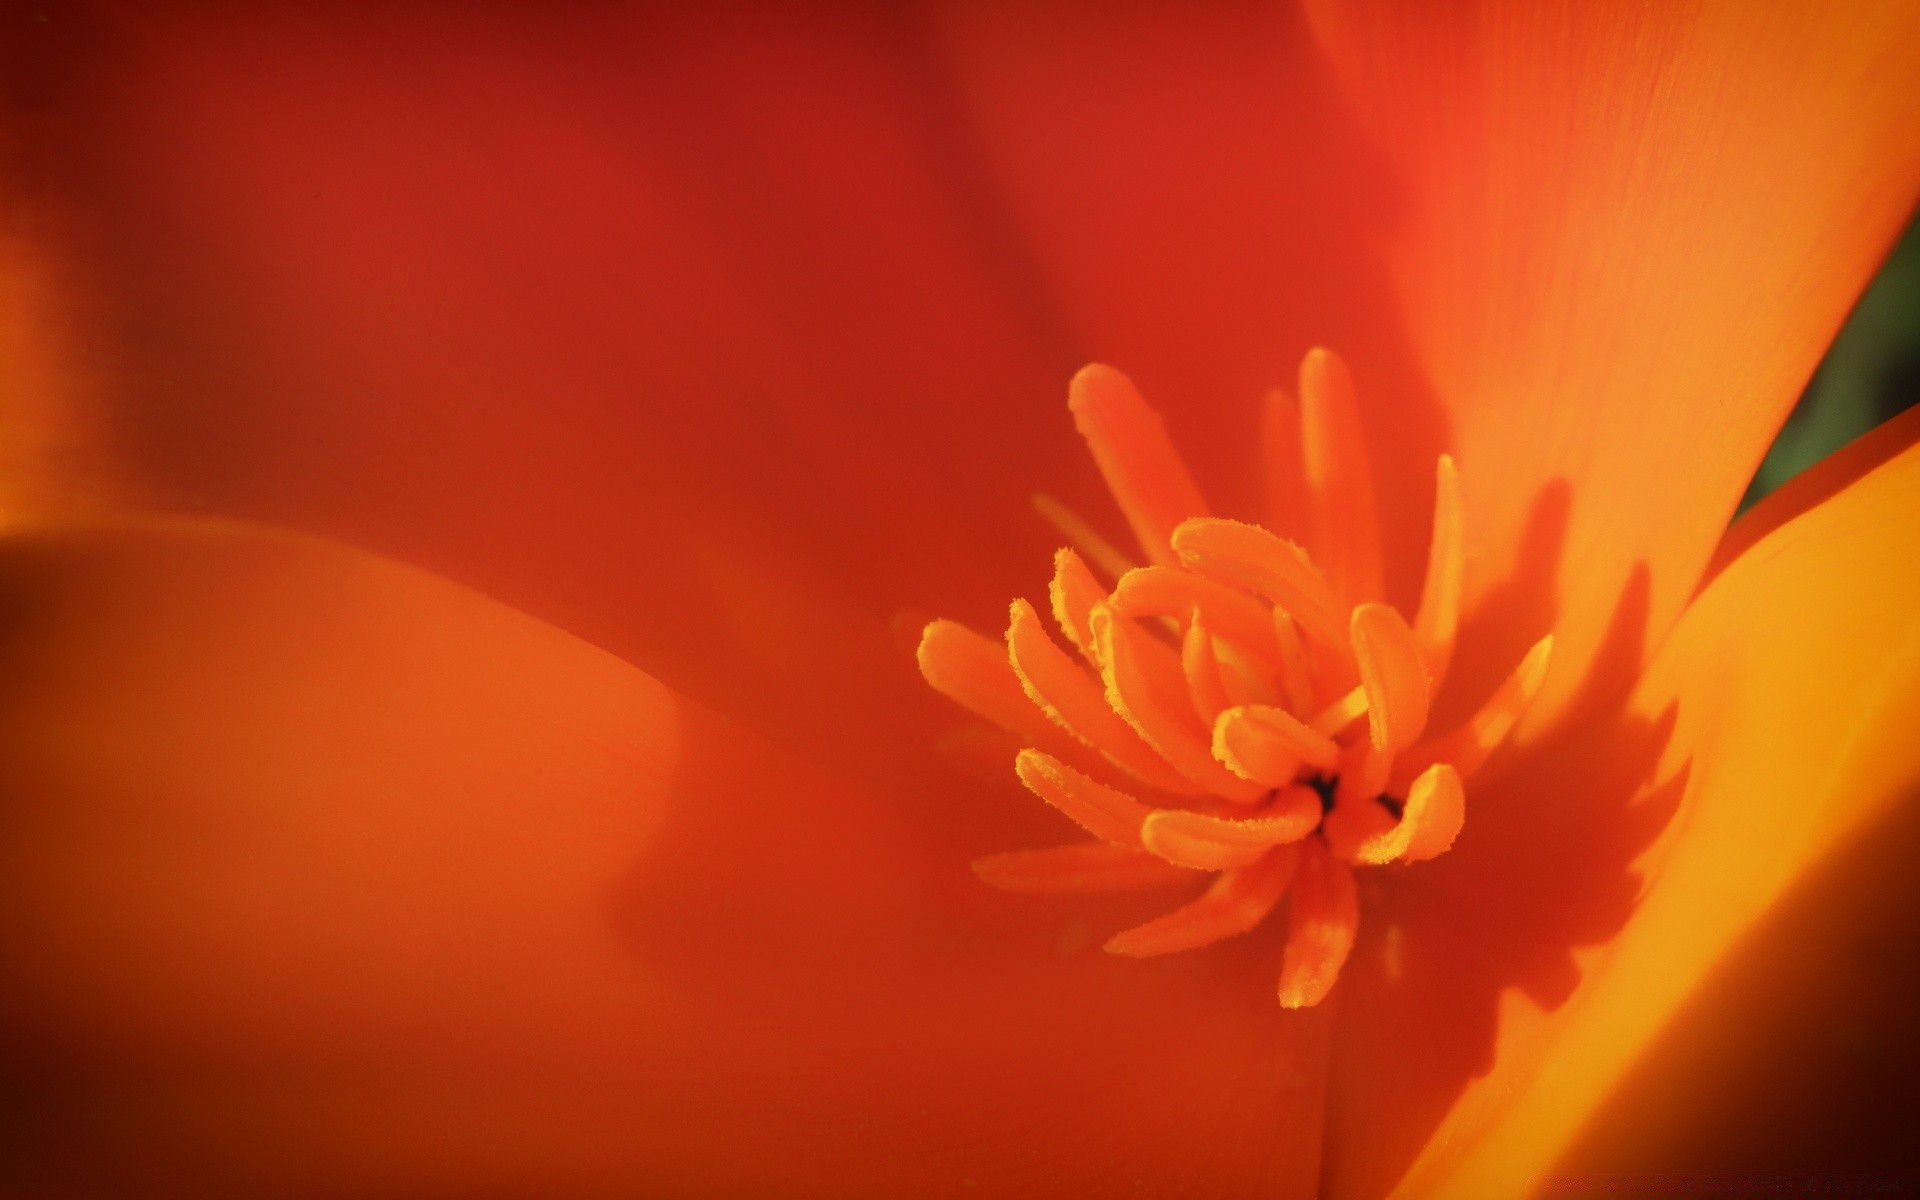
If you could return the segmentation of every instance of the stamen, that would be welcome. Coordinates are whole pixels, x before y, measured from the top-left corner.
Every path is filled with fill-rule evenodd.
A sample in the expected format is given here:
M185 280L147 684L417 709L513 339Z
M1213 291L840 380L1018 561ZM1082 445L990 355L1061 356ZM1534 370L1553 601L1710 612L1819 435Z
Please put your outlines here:
M1186 617L1195 610L1202 614L1217 633L1267 665L1270 670L1280 670L1282 660L1270 607L1242 591L1178 568L1154 566L1136 569L1119 578L1109 602L1117 615L1132 617Z
M1222 670L1214 651L1213 640L1200 609L1195 608L1192 612L1182 643L1181 660L1189 691L1197 715L1208 725L1230 704L1223 680Z
M1310 509L1302 477L1301 426L1299 407L1286 389L1275 387L1267 391L1261 415L1262 462L1268 518L1264 523L1270 528L1285 531L1297 528L1307 520Z
M971 866L978 877L992 886L1019 893L1089 893L1138 890L1187 882L1195 878L1192 871L1175 866L1140 849L1101 842L1090 842L1045 849L1018 851L985 856L974 860Z
M1166 763L1108 703L1102 686L1048 637L1031 605L1023 599L1012 602L1006 638L1007 657L1026 696L1054 722L1143 783L1178 794L1194 795L1200 790Z
M1285 700L1274 671L1245 654L1233 642L1216 639L1212 642L1213 654L1220 668L1221 678L1228 701L1227 707L1255 704L1284 706ZM1209 728L1216 713L1205 721Z
M929 623L923 631L916 658L925 682L969 711L1031 744L1056 752L1069 752L1073 744L1030 700L1008 660L1003 646L954 621L941 619Z
M1323 770L1333 769L1339 762L1339 748L1329 737L1319 734L1282 709L1259 706L1241 706L1224 711L1215 722L1211 748L1215 757L1237 775L1272 788L1289 784L1303 765Z
M1055 553L1054 572L1049 588L1050 606L1057 624L1088 662L1096 662L1089 620L1093 607L1104 599L1105 591L1079 556L1072 548L1062 548Z
M1259 527L1223 519L1203 518L1184 522L1173 531L1172 544L1181 561L1200 574L1262 595L1290 615L1306 635L1345 653L1347 632L1338 614L1329 583L1299 547Z
M1142 827L1152 810L1131 796L1100 784L1048 755L1032 750L1024 750L1015 758L1016 775L1027 788L1097 838L1131 847L1140 845Z
M1069 407L1109 489L1151 561L1172 566L1176 560L1169 546L1170 533L1184 520L1208 513L1188 470L1168 439L1161 417L1145 403L1127 376L1110 367L1097 364L1082 368L1069 385Z
M1281 660L1280 667L1280 681L1288 707L1297 712L1304 712L1312 707L1315 693L1311 660L1294 619L1281 609L1275 607L1272 611L1272 622Z
M1264 788L1240 779L1216 762L1186 695L1185 679L1176 659L1166 664L1156 652L1166 650L1126 619L1115 616L1105 605L1095 607L1091 619L1097 654L1101 661L1108 702L1164 759L1189 780L1217 796L1247 804L1263 796Z
M1304 841L1289 908L1289 929L1278 986L1279 1002L1286 1008L1308 1007L1318 1003L1333 986L1354 942L1358 921L1357 889L1351 867L1333 857L1317 839Z
M1351 376L1343 360L1327 349L1310 349L1300 367L1300 403L1302 423L1302 452L1306 481L1314 518L1314 549L1337 593L1351 603L1377 600L1382 594L1379 534L1371 477Z
M1207 871L1222 871L1238 869L1257 861L1266 853L1268 846L1228 844L1204 837L1193 836L1177 826L1159 825L1148 831L1143 826L1142 845L1149 851L1177 866Z
M1389 773L1395 759L1391 753L1374 749L1369 742L1347 748L1342 757L1336 794L1336 801L1370 801L1382 794L1389 781Z
M1181 909L1114 936L1106 945L1108 953L1144 957L1197 948L1249 931L1261 923L1283 895L1294 874L1299 855L1297 844L1267 850L1255 863L1222 874L1204 894Z
M1365 686L1358 686L1326 706L1307 723L1310 729L1326 738L1335 738L1346 730L1355 720L1368 713L1369 709Z
M1116 578L1139 565L1095 530L1091 525L1061 502L1047 494L1035 494L1032 498L1033 509L1072 545L1111 577Z
M1551 656L1554 636L1548 635L1534 645L1507 679L1471 718L1453 732L1411 750L1395 774L1410 780L1438 761L1451 763L1463 781L1469 779L1506 738L1519 717L1543 684Z
M1373 747L1387 753L1395 753L1411 745L1425 727L1430 699L1429 685L1414 634L1396 610L1386 604L1366 603L1353 609L1350 625L1354 654L1365 693Z
M1321 806L1318 794L1306 786L1289 786L1278 791L1273 803L1258 815L1240 819L1220 817L1184 810L1153 810L1142 825L1141 840L1150 850L1160 853L1154 842L1172 838L1202 840L1229 846L1261 847L1297 841L1314 831L1321 821Z
M1456 640L1464 569L1463 522L1457 472L1452 457L1442 454L1437 462L1434 522L1425 581L1414 625L1415 635L1433 687L1437 691L1447 672Z
M1424 771L1411 786L1399 821L1391 830L1368 838L1357 847L1357 861L1376 865L1398 860L1411 863L1433 858L1450 848L1463 827L1465 808L1464 790L1458 773L1448 763L1438 763Z
M1465 825L1465 781L1489 756L1543 685L1553 639L1542 639L1471 719L1442 738L1427 736L1431 702L1456 650L1464 575L1463 509L1457 468L1449 455L1436 461L1433 526L1419 608L1412 622L1384 602L1375 497L1350 372L1332 352L1315 349L1301 363L1298 404L1276 389L1264 409L1269 501L1278 520L1308 514L1314 555L1263 527L1210 516L1161 419L1120 372L1095 364L1075 375L1069 394L1074 420L1149 563L1140 567L1056 499L1036 495L1033 505L1072 545L1055 553L1048 601L1066 642L1050 637L1031 603L1011 604L1003 654L987 639L947 620L925 626L918 649L921 672L936 689L1031 744L1014 759L1020 782L1098 841L978 858L973 869L990 885L1021 892L1101 892L1156 886L1216 873L1206 892L1178 910L1112 937L1109 952L1140 957L1194 948L1252 929L1293 888L1277 995L1285 1008L1309 1007L1328 995L1353 947L1359 918L1355 866L1421 862L1450 850ZM1088 747L1153 791L1104 783ZM1188 807L1154 807L1158 792L1194 798ZM1398 925L1387 933L1390 962L1400 957ZM984 728L968 727L975 739L1005 743ZM1089 563L1114 577L1111 593Z
M1351 863L1361 862L1363 848L1378 840L1392 835L1399 822L1377 794L1342 786L1336 790L1334 802L1321 827L1322 834L1332 854L1340 860Z

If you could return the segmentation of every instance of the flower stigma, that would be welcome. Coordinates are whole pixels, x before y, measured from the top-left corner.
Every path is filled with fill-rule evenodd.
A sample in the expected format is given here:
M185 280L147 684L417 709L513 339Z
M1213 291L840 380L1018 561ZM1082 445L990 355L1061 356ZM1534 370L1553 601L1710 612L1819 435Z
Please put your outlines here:
M1354 943L1360 915L1354 869L1417 863L1447 852L1464 826L1467 783L1509 732L1544 680L1553 638L1542 638L1471 718L1438 736L1428 728L1429 702L1448 672L1459 619L1464 557L1460 492L1453 459L1439 456L1426 576L1413 620L1382 600L1381 555L1373 492L1350 374L1334 353L1316 348L1302 362L1298 393L1299 446L1317 558L1262 526L1211 516L1156 413L1120 371L1092 364L1072 379L1068 408L1148 561L1137 566L1064 507L1043 498L1036 507L1073 544L1056 552L1047 608L1064 646L1027 599L1013 601L1003 644L946 619L927 625L917 651L920 670L931 687L1027 743L1013 762L1019 782L1091 836L1071 845L990 855L973 863L984 882L1017 893L1070 893L1170 887L1213 876L1197 899L1108 940L1109 953L1139 957L1195 949L1256 928L1285 900L1286 934L1277 993L1285 1008L1312 1007L1329 994Z

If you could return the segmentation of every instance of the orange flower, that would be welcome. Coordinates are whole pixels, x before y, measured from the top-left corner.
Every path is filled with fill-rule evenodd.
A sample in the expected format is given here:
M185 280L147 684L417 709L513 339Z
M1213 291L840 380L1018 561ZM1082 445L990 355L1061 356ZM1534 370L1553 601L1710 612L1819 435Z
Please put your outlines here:
M1920 20L1909 9L1483 5L1454 11L1313 3L1307 12L555 13L223 9L55 16L24 31L16 163L68 240L114 488L147 507L201 513L48 527L7 543L5 930L21 1188L218 1193L1163 1194L1508 1195L1567 1155L1685 1003L1792 889L1883 825L1914 778L1920 427L1896 421L1722 531L1760 452L1920 188ZM1097 938L1166 907L1008 898L980 886L967 860L1061 835L1055 815L1020 802L1007 749L962 729L917 680L888 620L933 609L991 623L1056 548L1028 501L1041 488L1096 523L1106 511L1058 410L1059 385L1084 360L1126 363L1221 513L1303 512L1277 477L1263 505L1247 446L1261 392L1320 342L1352 360L1381 529L1385 601L1415 613L1439 455L1459 463L1463 625L1432 723L1448 729L1549 633L1554 666L1444 856L1362 874L1358 939L1322 1004L1286 1012L1271 994L1282 939L1264 935L1143 963L1098 954ZM1744 995L1711 1015L1739 1026L1765 1006Z
M1454 656L1464 569L1458 474L1450 456L1438 459L1431 547L1414 622L1383 601L1373 489L1349 370L1332 352L1316 348L1302 362L1298 405L1283 391L1270 398L1272 429L1300 446L1302 462L1277 462L1276 471L1302 470L1318 557L1264 528L1212 516L1159 419L1122 374L1091 366L1075 377L1070 406L1149 564L1134 566L1075 516L1042 506L1117 578L1105 589L1072 547L1058 551L1049 594L1054 621L1085 662L1077 663L1050 639L1030 602L1014 600L1003 649L950 620L927 625L916 656L928 684L1031 746L1016 755L1015 770L1025 787L1079 825L1094 840L982 858L974 868L988 882L1015 892L1105 892L1178 885L1198 870L1218 875L1198 899L1108 940L1109 952L1146 957L1201 947L1252 930L1288 895L1288 938L1277 991L1284 1007L1311 1007L1326 997L1354 944L1359 917L1354 866L1426 861L1450 850L1465 820L1465 784L1507 737L1545 680L1553 638L1544 636L1478 710L1441 736L1428 733L1429 708ZM1122 781L1128 792L1105 785L1039 745ZM1155 621L1178 625L1178 649L1155 637ZM1130 793L1144 788L1165 798L1151 807Z

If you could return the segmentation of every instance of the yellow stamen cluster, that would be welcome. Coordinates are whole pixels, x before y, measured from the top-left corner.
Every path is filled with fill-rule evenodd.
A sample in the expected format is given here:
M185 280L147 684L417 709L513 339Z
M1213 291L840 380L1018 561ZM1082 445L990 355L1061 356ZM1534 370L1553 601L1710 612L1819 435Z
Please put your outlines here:
M1286 898L1288 927L1278 995L1286 1007L1313 1006L1329 992L1352 946L1359 919L1354 866L1427 860L1450 849L1465 820L1465 783L1505 737L1544 679L1552 638L1539 641L1484 706L1459 728L1435 738L1426 729L1431 698L1449 667L1459 617L1463 553L1458 482L1451 458L1438 459L1433 534L1420 606L1412 623L1381 599L1380 555L1373 494L1349 373L1336 356L1316 349L1302 363L1299 396L1302 457L1319 560L1266 528L1211 516L1157 415L1118 371L1091 365L1074 377L1068 405L1149 564L1131 566L1068 511L1047 500L1041 510L1118 578L1104 585L1075 548L1056 553L1049 612L1069 650L1053 639L1032 603L1014 601L1003 646L948 620L930 623L918 648L921 672L934 688L1029 743L1014 762L1019 781L1091 835L1091 842L990 856L974 864L984 881L1017 892L1091 892L1175 884L1207 871L1216 877L1196 900L1109 940L1108 951L1137 957L1193 949L1255 928Z

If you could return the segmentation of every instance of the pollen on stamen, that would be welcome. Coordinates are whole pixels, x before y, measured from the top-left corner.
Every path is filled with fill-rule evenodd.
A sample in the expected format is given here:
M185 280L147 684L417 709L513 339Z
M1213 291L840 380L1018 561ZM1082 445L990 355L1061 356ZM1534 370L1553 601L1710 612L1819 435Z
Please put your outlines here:
M1258 524L1212 516L1156 412L1118 370L1089 366L1072 380L1069 407L1146 565L1140 567L1083 518L1042 496L1035 507L1073 546L1056 553L1046 605L1069 649L1055 642L1032 603L1013 602L1004 639L990 639L947 620L928 624L919 648L919 667L930 685L1027 746L1014 761L1016 778L1090 841L991 855L973 862L980 879L1006 891L1063 894L1205 884L1183 907L1111 937L1106 949L1128 958L1192 950L1251 931L1283 911L1276 995L1288 1009L1316 1005L1334 989L1362 918L1355 869L1404 870L1448 851L1467 827L1467 783L1513 728L1545 680L1552 638L1542 638L1468 720L1455 729L1428 731L1430 702L1452 663L1464 589L1464 521L1458 473L1451 457L1438 457L1425 580L1412 618L1382 599L1377 509L1351 373L1331 352L1313 351L1301 367L1299 403L1270 398L1266 414L1298 419L1298 436L1268 427L1261 443L1294 461L1269 463L1269 480L1295 471L1303 488L1269 487L1274 496L1305 496L1310 550ZM1088 559L1114 580L1103 584Z

